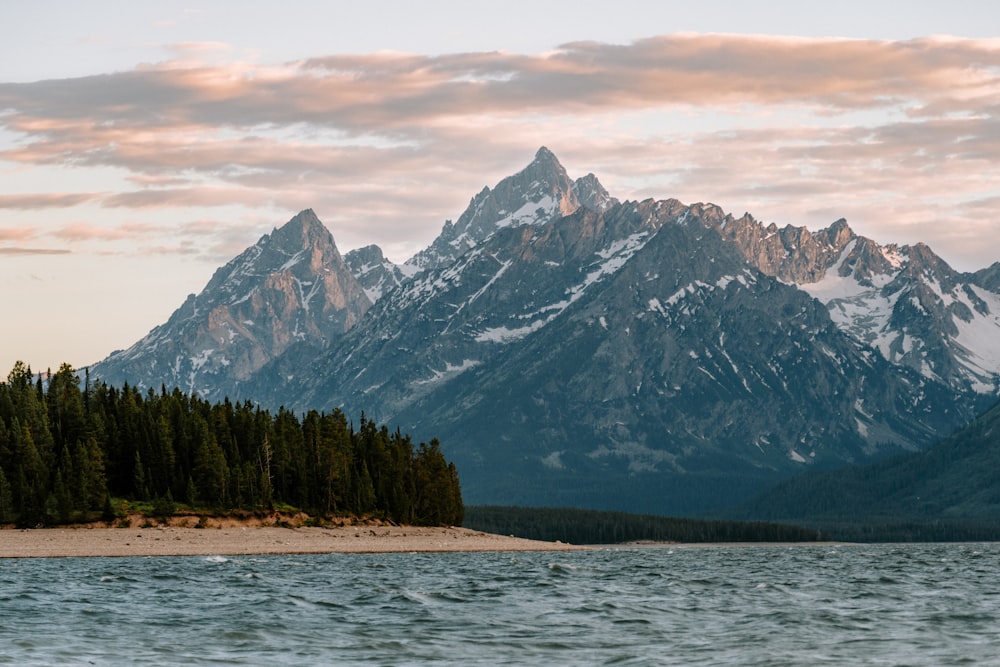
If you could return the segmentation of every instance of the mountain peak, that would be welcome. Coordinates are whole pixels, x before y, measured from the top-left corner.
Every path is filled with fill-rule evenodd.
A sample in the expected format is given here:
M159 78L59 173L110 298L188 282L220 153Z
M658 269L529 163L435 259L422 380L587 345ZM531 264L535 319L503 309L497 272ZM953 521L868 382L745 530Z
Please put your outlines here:
M543 163L547 162L551 163L560 164L558 159L554 153L545 146L542 146L536 151L533 162L537 163L541 162Z
M372 244L349 252L344 255L344 261L364 291L369 300L373 303L379 299L386 291L400 284L404 279L403 271L385 257L381 248L377 245Z
M603 211L618 203L617 199L611 196L592 172L573 182L573 192L580 206L596 211Z
M538 149L532 162L520 171L503 179L493 188L485 187L474 197L465 211L453 225L446 223L437 239L426 249L406 262L407 266L420 270L445 266L501 228L543 224L555 218L570 214L581 205L572 181L554 154L543 146ZM588 181L591 200L602 201L608 199L606 192Z
M311 209L306 209L217 270L201 293L190 297L167 320L126 351L115 353L92 368L95 377L142 386L174 385L203 396L238 395L240 383L296 343L320 348L342 334L361 318L372 303L339 253L329 231Z
M294 225L305 227L317 225L322 226L322 223L312 208L308 208L301 211L288 221L285 226Z
M319 238L323 239L330 235L328 230L310 207L299 212L281 227L274 230L271 235L273 241L286 238L302 239L304 245L311 245L311 242Z
M532 162L520 172L504 179L496 185L495 191L509 184L517 193L532 199L542 194L549 194L556 190L563 185L569 184L570 180L565 169L553 152L542 145L537 151Z

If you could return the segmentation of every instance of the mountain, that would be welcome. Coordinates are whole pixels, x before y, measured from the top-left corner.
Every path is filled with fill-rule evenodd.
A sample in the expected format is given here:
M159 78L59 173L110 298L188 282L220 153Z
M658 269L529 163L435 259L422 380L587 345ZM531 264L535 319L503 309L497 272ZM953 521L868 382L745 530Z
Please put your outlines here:
M344 255L344 260L349 270L361 286L369 300L373 303L379 299L385 292L400 285L407 277L401 268L385 258L380 247L376 245L371 245L350 251Z
M269 407L328 410L336 407L405 429L419 439L437 438L461 472L464 497L472 504L572 506L657 513L697 514L728 507L804 470L840 467L921 449L966 423L996 391L999 304L995 270L958 274L925 246L883 246L854 233L842 219L818 232L757 222L747 213L738 219L711 204L686 205L673 199L619 202L590 174L574 181L551 152L541 147L527 168L478 193L455 223L446 222L438 239L402 266L393 266L374 245L340 256L327 232L291 234L297 242L265 253L280 229L219 271L207 288L137 345L104 361L120 378L251 398ZM312 334L302 319L317 312L319 283L331 280L322 302L339 293L322 322L338 325ZM232 322L264 323L255 348ZM258 343L267 332L281 332L284 346ZM254 350L254 363L234 363L235 350ZM290 285L287 291L264 289L267 281ZM221 350L223 341L244 347ZM252 303L253 312L231 310Z
M975 274L959 274L922 242L912 246L882 245L854 233L842 218L826 229L811 233L803 227L764 225L747 214L737 219L715 207L705 207L692 214L733 244L749 262L768 275L797 286L826 304L835 323L853 338L878 350L890 362L915 370L930 379L946 382L959 391L971 390L996 395L1000 386L1000 263Z
M258 369L292 348L305 346L316 353L356 324L372 304L338 252L334 240L312 210L305 210L259 241L216 272L201 293L190 295L163 325L158 326L127 350L117 351L89 368L92 375L112 384L128 383L142 387L176 386L207 399L242 396L241 387Z
M440 234L429 247L405 262L404 271L411 275L421 270L445 267L453 263L457 258L500 229L530 224L542 224L557 216L570 214L582 206L599 210L616 203L592 173L575 181L571 180L554 154L545 147L541 147L530 164L523 170L502 180L492 189L485 187L472 200L457 222L446 221Z
M724 506L808 466L833 466L921 447L970 416L948 386L893 364L837 328L823 303L755 268L713 228L700 221L704 206L688 207L674 200L618 203L599 211L580 206L572 215L498 229L446 268L427 270L379 299L363 320L314 363L266 397L271 404L341 407L350 414L361 410L417 434L441 438L460 470L469 503L578 506L645 511L695 512Z
M742 516L783 520L841 522L876 524L889 521L954 522L987 521L995 525L1000 514L1000 403L964 428L926 450L900 456L871 465L804 475L780 484L751 500L742 510Z

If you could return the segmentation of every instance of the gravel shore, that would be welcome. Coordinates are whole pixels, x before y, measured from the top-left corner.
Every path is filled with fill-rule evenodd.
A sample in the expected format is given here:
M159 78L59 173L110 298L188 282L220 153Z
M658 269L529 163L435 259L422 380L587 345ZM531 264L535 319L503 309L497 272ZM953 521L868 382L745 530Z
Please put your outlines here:
M140 528L51 528L24 530L12 529L0 530L0 558L51 557L94 557L345 553L525 551L563 551L583 548L557 542L544 542L490 534L458 527L423 527L354 525L339 527L276 527L266 526L199 528L167 526Z

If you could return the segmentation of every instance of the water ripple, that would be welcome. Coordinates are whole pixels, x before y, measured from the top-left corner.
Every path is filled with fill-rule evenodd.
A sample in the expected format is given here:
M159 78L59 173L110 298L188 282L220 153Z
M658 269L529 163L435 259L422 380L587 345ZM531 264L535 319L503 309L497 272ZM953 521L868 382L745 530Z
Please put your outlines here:
M1000 545L889 545L773 547L625 548L578 553L413 554L189 558L35 559L0 562L0 664L275 665L352 664L559 665L783 665L854 664L921 665L1000 664L993 639L1000 620Z

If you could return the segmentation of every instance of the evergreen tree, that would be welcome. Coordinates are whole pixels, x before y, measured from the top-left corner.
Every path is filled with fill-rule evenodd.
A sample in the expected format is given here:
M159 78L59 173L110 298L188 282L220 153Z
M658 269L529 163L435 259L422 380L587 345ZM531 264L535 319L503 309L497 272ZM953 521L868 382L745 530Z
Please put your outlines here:
M195 456L193 476L199 500L213 506L220 507L224 504L226 496L227 468L225 454L209 433L205 438L199 443Z
M224 509L289 505L322 515L337 513L372 514L397 522L458 523L461 519L461 497L455 467L445 461L436 440L415 452L410 437L362 417L356 432L342 412L308 412L301 420L283 408L275 416L247 402L211 404L176 390L143 393L128 384L119 389L86 379L83 392L76 372L64 363L46 384L20 361L0 386L0 522L12 520L22 526L64 522L101 513L108 522L115 518L111 497L153 502L161 510L174 506L173 497Z
M13 521L15 516L12 490L2 467L0 467L0 524L9 523Z
M15 465L17 483L14 492L14 501L18 516L18 524L23 527L30 527L42 522L45 515L45 506L48 495L48 472L35 445L33 435L27 423L23 424L16 445L17 449Z

